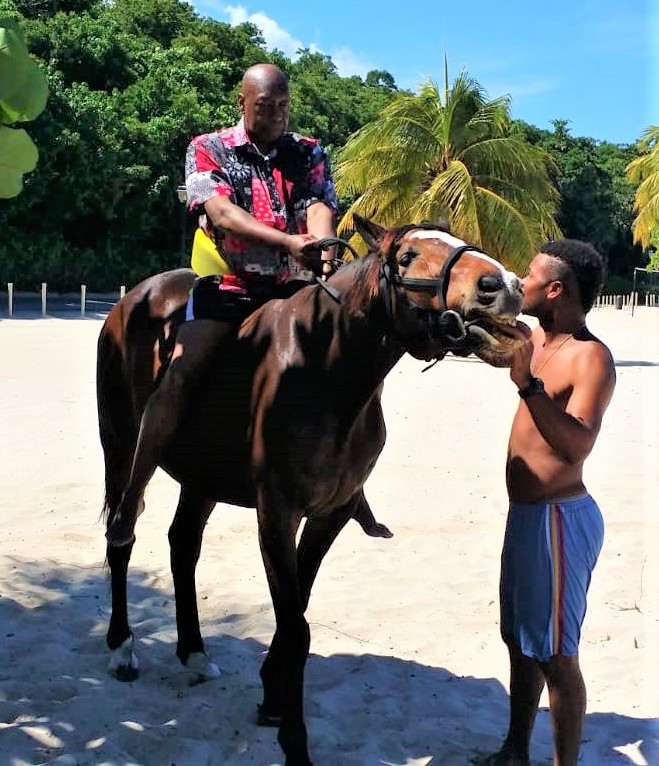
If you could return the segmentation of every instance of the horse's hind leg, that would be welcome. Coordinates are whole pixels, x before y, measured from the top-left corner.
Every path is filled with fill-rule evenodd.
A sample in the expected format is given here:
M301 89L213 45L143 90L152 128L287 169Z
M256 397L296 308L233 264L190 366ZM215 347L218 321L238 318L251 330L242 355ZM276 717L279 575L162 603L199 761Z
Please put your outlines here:
M134 527L140 512L140 501L156 469L164 451L181 422L189 401L195 388L203 378L204 372L215 357L214 352L236 330L232 324L213 320L202 319L183 323L178 330L172 360L159 385L150 395L143 410L129 477L118 511L107 531L107 538L111 545L120 546L129 544L134 538Z
M118 339L119 331L116 326L117 315L111 314L102 329L99 337L97 355L97 395L99 430L105 465L105 495L103 513L107 525L111 524L115 516L128 479L137 430L132 403L124 375L122 351ZM121 680L132 680L138 676L138 661L133 652L133 637L128 623L127 604L127 571L132 549L132 544L119 551L108 546L106 552L106 562L110 572L111 590L111 616L106 638L107 644L112 653L110 664L110 672Z
M120 681L133 681L138 677L139 667L137 658L133 651L134 638L128 622L127 607L127 571L133 544L119 548L107 547L107 562L110 570L112 602L112 609L110 622L106 639L108 647L112 652L108 670Z
M111 673L120 680L131 681L138 677L138 662L133 650L134 639L128 622L127 603L127 571L133 547L132 543L121 548L106 545L106 562L110 572L111 592L111 616L106 639L107 644L112 653L109 668ZM101 434L105 460L105 481L106 489L104 510L107 526L111 524L115 516L130 470L132 448L119 448L104 431L102 423ZM140 513L144 506L143 499L140 499Z
M176 513L168 534L170 546L170 559L175 591L176 615L178 635L177 655L183 664L202 678L208 680L219 677L221 671L206 656L200 630L197 601L195 573L200 554L204 528L215 505L214 501L184 486L181 491Z
M108 544L106 548L106 562L110 572L111 592L111 616L106 639L107 644L112 653L109 668L111 673L120 680L131 681L138 677L138 662L133 650L134 639L128 622L127 601L127 572L134 542L118 549ZM132 450L113 451L101 432L105 455L106 487L105 504L104 509L107 527L111 524L115 516L129 474ZM144 506L144 500L140 498L140 514Z

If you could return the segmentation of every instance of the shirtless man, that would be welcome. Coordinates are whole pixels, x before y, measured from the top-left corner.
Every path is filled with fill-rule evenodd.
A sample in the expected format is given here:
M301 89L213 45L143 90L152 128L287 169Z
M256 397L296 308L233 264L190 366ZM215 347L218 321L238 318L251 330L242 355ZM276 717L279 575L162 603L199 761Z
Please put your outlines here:
M615 386L615 369L610 350L586 328L586 316L603 284L603 259L590 245L572 239L546 243L531 263L528 275L523 281L524 297L522 311L540 320L529 344L516 351L509 375L518 388L520 403L512 425L508 449L506 476L510 503L503 550L500 591L501 607L501 633L510 653L510 726L502 750L483 762L495 766L529 764L529 741L542 690L547 682L554 735L554 766L576 766L586 705L586 691L578 660L580 631L586 610L586 592L603 541L604 525L598 506L583 485L582 466L593 447Z

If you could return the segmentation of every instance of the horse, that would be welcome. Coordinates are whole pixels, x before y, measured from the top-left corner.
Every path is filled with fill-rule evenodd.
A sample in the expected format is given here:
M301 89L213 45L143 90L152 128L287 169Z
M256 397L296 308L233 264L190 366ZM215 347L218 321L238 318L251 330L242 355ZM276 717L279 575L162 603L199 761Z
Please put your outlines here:
M516 320L522 301L521 281L494 259L438 227L416 223L389 229L355 216L355 226L369 247L369 254L340 268L326 283L310 284L285 300L270 300L244 320L234 340L214 359L159 465L180 484L179 500L168 535L176 604L177 656L184 665L204 679L218 677L218 667L205 655L197 607L195 576L204 527L217 501L256 509L258 536L277 626L260 674L264 696L257 710L258 724L276 726L286 766L311 766L303 710L304 669L311 641L305 613L314 580L325 554L349 519L369 509L363 487L385 443L385 426L380 400L384 379L405 353L432 363L450 351L460 355L473 353L491 365L509 366L513 350L528 340L530 330ZM142 409L162 370L164 348L175 342L175 317L185 305L195 276L189 269L179 269L150 277L127 293L109 312L98 339L97 388L99 427L105 466L105 522L110 526L128 479ZM110 671L122 681L136 678L139 667L127 611L127 571L133 545L106 547L111 587L111 613L106 640L111 653Z

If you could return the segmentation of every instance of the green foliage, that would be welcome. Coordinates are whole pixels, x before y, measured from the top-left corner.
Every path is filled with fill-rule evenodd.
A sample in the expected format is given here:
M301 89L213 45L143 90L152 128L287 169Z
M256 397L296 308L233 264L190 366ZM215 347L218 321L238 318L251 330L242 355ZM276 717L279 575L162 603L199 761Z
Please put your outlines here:
M341 223L341 230L352 230L352 213L359 213L384 224L395 225L408 221L435 221L447 219L453 232L520 270L526 266L542 240L560 234L552 217L558 197L549 177L555 168L548 153L510 133L509 101L506 97L489 101L477 82L462 72L449 87L447 74L443 90L430 79L424 83L418 94L400 93L382 110L378 118L351 136L340 152L336 170L337 187L342 194L356 197Z
M26 130L9 127L14 124L34 120L44 108L47 97L47 88L43 73L28 52L22 32L17 21L12 18L0 19L0 198L7 199L16 197L23 188L23 176L35 168L38 158L38 150Z
M566 120L554 120L553 131L541 130L520 121L514 123L512 130L526 141L547 151L553 158L556 168L555 182L560 193L560 200L556 218L565 237L591 242L606 258L610 274L629 275L642 258L641 250L633 245L631 234L633 215L633 187L625 177L625 167L636 154L635 147L617 145L571 135Z
M363 158L358 183L341 183L339 196L342 213L358 203L374 214L373 195L378 190L385 203L376 217L383 222L451 213L454 230L512 261L527 259L531 240L552 232L554 199L548 184L548 172L562 193L557 216L567 235L576 233L608 249L609 263L627 275L634 260L642 259L641 248L631 246L633 188L623 170L642 150L638 147L619 147L571 137L564 125L552 133L509 122L507 98L489 102L473 80L441 90L429 83L421 97L397 89L393 76L383 70L370 71L365 78L340 76L331 58L305 49L294 62L279 51L267 52L261 31L249 22L235 27L199 16L187 2L169 0L0 0L0 15L18 19L35 62L46 78L50 94L44 111L26 127L31 137L6 124L0 127L0 166L10 160L12 182L3 193L15 193L23 173L33 166L35 153L23 155L7 139L6 129L36 143L42 155L37 172L27 174L21 198L0 204L0 282L12 281L20 288L36 288L44 279L55 289L74 289L83 281L93 289L113 289L163 269L186 264L194 221L187 221L175 189L183 181L185 148L192 136L237 121L236 98L244 69L263 60L276 63L291 76L292 129L322 140L335 167L347 144L360 160L359 136L375 135L377 122L404 120L404 105L416 103L416 113L423 122L386 135L380 151ZM5 119L27 119L39 106L25 86L3 103ZM15 86L16 78L3 76L0 63L0 94ZM404 191L395 201L398 183ZM548 162L541 148L555 160Z
M296 62L285 67L290 77L291 100L292 104L291 128L303 134L315 137L325 146L342 146L347 141L348 137L366 123L376 118L382 109L390 102L397 92L393 78L386 72L379 72L377 82L365 85L359 77L342 78L337 74L335 65L327 55L303 50Z
M657 227L659 223L659 127L654 126L647 129L638 143L639 156L632 160L628 165L626 170L628 180L636 186L634 205L636 216L633 229L634 239L646 248L651 244L653 235L656 236Z
M154 272L187 263L193 221L189 221L182 241L185 214L175 189L183 181L185 151L191 136L238 121L236 98L244 69L258 62L273 61L292 75L293 128L320 138L330 149L345 142L348 135L376 115L396 90L392 77L385 72L376 73L367 87L359 78L340 78L329 58L308 53L293 63L279 52L267 53L261 32L251 23L235 27L198 16L189 4L173 0L13 0L12 11L21 14L29 48L45 70L51 94L46 108L30 130L47 161L38 176L29 177L19 203L0 207L0 282L9 280L28 289L45 280L55 289L72 289L83 281L95 289L115 289L120 282L129 285Z

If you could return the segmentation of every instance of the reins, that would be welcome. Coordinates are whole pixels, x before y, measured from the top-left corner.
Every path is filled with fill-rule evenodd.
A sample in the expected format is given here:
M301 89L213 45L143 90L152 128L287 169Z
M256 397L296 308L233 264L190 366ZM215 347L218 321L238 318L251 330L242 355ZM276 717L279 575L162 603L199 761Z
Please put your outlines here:
M339 245L346 249L350 250L355 259L359 259L360 257L356 250L351 246L349 242L337 237L326 237L313 242L312 246L308 246L308 250L326 250L336 245ZM330 285L320 276L314 275L315 282L338 304L342 304L342 295L338 290ZM330 263L335 271L348 263L342 258L335 258L333 259L322 260L322 263Z

